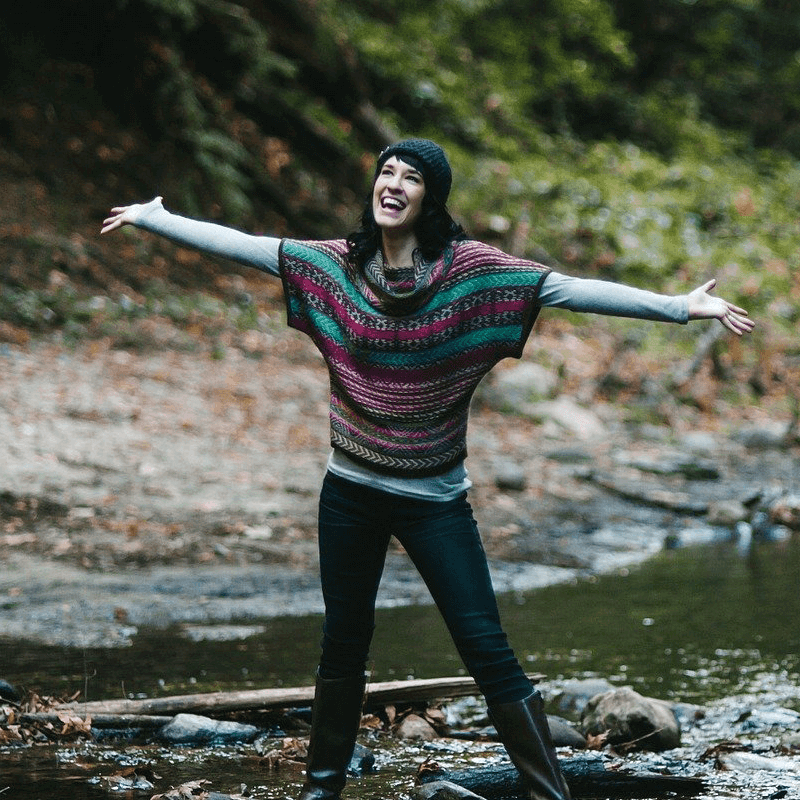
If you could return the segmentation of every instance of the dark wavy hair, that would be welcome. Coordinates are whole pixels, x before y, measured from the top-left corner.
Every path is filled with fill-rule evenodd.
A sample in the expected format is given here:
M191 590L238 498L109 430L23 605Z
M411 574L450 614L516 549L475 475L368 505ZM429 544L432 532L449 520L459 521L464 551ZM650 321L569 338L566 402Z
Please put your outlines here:
M425 261L433 261L441 256L448 244L452 242L469 238L464 228L452 218L445 205L436 198L432 192L426 192L423 198L420 214L415 224L415 230L419 243L418 250ZM360 218L360 227L346 237L348 248L347 260L350 267L357 271L361 270L365 264L381 248L381 231L374 218L372 207L372 193L375 180L374 178ZM425 176L425 168L423 163L411 155L404 154L397 156Z

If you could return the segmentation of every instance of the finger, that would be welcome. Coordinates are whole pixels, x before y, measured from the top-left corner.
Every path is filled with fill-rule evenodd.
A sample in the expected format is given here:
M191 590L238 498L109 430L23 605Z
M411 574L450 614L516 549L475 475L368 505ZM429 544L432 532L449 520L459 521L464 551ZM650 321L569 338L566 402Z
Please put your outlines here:
M716 278L711 279L701 286L701 290L705 292L709 292L709 291L713 290L717 282Z
M728 302L728 309L733 312L740 315L745 316L749 316L748 312L744 309L736 306Z
M107 233L121 226L121 221L118 219L111 219L105 221L101 229L101 234Z
M739 322L750 327L754 326L755 322L750 318L747 312L741 309L733 309L728 313Z
M723 320L723 324L730 330L738 335L740 335L739 327L733 319L729 317L725 317Z
M755 324L752 320L733 314L725 317L726 326L739 335L746 333L752 330Z

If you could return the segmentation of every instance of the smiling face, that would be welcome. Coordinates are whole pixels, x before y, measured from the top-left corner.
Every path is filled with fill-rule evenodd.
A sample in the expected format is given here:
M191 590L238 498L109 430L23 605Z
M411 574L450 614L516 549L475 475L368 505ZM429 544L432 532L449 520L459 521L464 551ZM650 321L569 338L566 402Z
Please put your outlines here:
M414 224L419 216L425 191L425 184L422 174L415 168L392 155L381 167L374 184L372 200L373 215L377 224L385 234L398 233L412 233Z

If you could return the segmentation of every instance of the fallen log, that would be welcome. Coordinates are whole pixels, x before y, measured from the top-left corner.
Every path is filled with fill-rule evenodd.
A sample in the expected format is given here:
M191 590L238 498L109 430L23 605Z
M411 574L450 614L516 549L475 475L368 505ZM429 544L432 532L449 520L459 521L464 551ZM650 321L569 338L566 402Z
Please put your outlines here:
M314 686L208 693L136 700L111 700L67 703L56 706L55 710L68 710L79 714L93 716L101 714L166 716L181 713L208 715L240 711L249 711L307 706L313 702ZM443 678L371 683L367 686L366 705L381 705L419 702L475 695L480 693L471 677L447 677ZM541 679L541 674L528 675L533 683Z
M573 799L604 797L624 798L693 797L706 790L703 779L688 777L663 775L650 773L640 774L624 771L606 769L599 757L578 757L558 760ZM460 786L488 800L523 800L528 797L516 768L511 763L450 771L428 766L421 769L418 778L419 782L447 781Z
M158 716L122 714L99 714L91 716L90 720L92 728L121 730L131 728L159 728L170 722L174 718L170 716ZM50 712L31 712L20 714L19 719L20 724L48 724L56 725L64 723L64 715Z

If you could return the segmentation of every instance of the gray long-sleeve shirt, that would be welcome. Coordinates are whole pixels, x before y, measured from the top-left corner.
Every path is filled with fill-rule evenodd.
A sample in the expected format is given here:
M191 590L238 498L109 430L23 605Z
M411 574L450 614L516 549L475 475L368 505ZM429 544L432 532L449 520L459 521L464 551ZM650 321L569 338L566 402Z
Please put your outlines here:
M688 320L688 307L686 297L664 295L609 281L571 277L557 272L549 272L539 295L541 306L561 308L576 312L583 312L686 324ZM279 238L245 233L222 225L193 219L170 213L157 201L153 201L144 207L136 225L146 230L166 237L178 243L258 269L279 276Z

